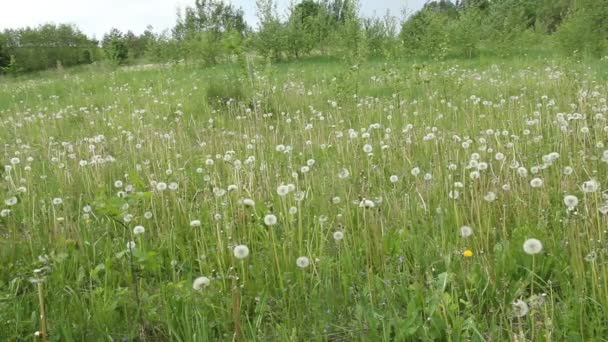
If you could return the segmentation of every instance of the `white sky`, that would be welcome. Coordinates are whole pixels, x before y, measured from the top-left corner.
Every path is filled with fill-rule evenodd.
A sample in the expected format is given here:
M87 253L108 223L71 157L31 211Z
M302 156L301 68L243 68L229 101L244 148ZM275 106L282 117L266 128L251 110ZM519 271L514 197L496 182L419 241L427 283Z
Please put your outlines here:
M144 31L147 25L152 25L155 32L160 32L166 29L170 29L175 23L177 9L194 4L194 0L0 0L0 29L33 26L49 22L74 24L86 34L101 39L104 33L114 27L124 31L131 30L138 34ZM376 13L383 16L388 8L393 15L401 17L402 8L407 8L408 12L418 10L426 0L359 0L362 15L370 15ZM256 15L255 0L227 0L244 9L247 22L253 27L257 22ZM291 0L277 0L279 13L284 14Z

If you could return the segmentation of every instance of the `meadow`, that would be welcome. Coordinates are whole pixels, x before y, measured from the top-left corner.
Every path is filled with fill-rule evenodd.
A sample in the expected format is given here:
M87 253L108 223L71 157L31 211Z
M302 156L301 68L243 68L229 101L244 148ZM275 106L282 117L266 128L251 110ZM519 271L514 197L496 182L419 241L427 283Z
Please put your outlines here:
M416 62L393 60L355 64L321 58L273 65L257 62L200 68L194 65L126 69L91 67L51 71L19 78L0 77L0 139L3 148L0 193L0 340L7 341L308 341L605 341L608 334L608 115L608 60L581 61L528 58L505 60Z

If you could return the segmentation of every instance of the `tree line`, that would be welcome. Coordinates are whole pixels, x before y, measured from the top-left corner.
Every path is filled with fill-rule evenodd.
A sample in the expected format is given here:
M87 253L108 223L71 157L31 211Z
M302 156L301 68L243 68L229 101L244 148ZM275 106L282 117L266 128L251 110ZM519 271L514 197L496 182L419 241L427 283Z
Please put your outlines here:
M369 17L359 16L357 0L302 0L291 5L286 15L279 14L275 0L256 0L258 23L253 29L245 22L243 10L223 0L195 0L194 4L178 12L176 23L172 30L154 34L152 26L139 35L114 29L104 35L101 41L90 39L75 26L47 24L35 28L9 29L0 32L0 73L17 73L103 61L120 64L146 59L155 62L183 61L208 65L220 63L249 54L272 60L290 60L312 55L365 58L376 57L470 58L483 54L512 55L541 47L568 55L601 57L608 54L608 0L454 0L442 0L428 1L422 9L400 19L388 12L384 15Z

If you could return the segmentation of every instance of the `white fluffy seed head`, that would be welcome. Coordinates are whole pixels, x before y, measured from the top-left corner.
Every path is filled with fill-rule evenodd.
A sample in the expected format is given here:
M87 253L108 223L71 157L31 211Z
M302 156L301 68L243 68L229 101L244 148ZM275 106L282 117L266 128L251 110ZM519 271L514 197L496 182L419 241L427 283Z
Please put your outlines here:
M466 225L464 225L460 227L460 233L461 237L467 238L473 234L473 230L470 226Z
M344 233L341 231L336 231L333 233L333 237L335 241L339 241L343 239L344 237Z
M234 256L238 259L245 259L249 254L249 248L245 245L236 245L233 250Z
M309 266L310 265L310 261L309 258L305 256L300 256L302 257L298 257L296 261L296 265L301 268L305 268Z
M206 287L210 284L210 280L209 278L204 276L200 276L193 281L193 285L192 286L194 290L199 291Z
M531 187L536 188L542 187L543 185L543 181L542 179L537 177L538 178L533 178L530 182Z
M264 218L264 223L268 226L272 226L276 224L277 224L277 217L273 214L267 214Z
M542 242L537 239L532 238L526 240L523 245L523 249L525 253L532 255L540 253L542 251L543 247Z
M526 302L522 300L518 299L519 300L514 301L512 305L513 307L513 315L516 317L525 317L529 310L529 308Z
M579 202L577 197L573 195L566 195L564 198L564 203L567 207L569 210L573 210L578 204L578 202Z
M133 228L133 234L136 235L143 234L145 232L145 228L143 226L139 225Z
M595 192L599 190L599 184L596 180L592 179L583 183L582 187L582 191L586 193L590 193Z

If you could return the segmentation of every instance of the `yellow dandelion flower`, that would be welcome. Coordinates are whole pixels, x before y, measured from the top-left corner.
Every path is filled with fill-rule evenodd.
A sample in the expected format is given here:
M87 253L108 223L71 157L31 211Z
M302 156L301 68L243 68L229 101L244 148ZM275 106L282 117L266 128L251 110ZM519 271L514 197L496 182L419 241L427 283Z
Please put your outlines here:
M468 257L472 257L473 255L473 251L469 249L468 249L463 252L463 256Z

